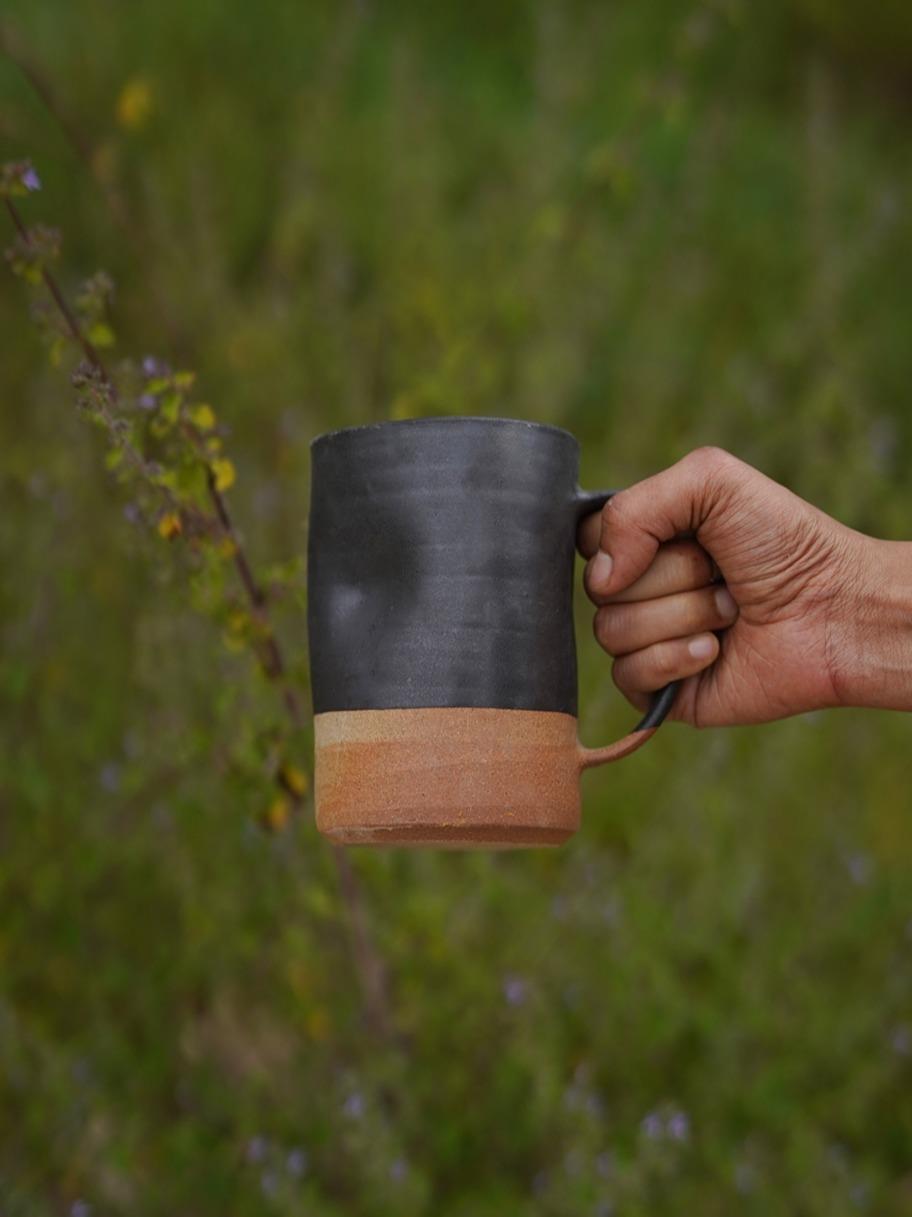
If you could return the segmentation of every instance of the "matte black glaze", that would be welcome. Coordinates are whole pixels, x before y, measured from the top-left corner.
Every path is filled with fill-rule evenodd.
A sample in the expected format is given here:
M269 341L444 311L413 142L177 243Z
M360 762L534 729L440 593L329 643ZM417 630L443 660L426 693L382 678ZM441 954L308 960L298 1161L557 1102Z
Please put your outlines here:
M575 532L580 516L604 503L609 493L586 494L578 489L579 450L575 437L559 428L517 420L454 417L391 422L331 432L313 441L308 588L308 616L314 713L345 710L439 707L484 707L577 713L577 674L572 609Z

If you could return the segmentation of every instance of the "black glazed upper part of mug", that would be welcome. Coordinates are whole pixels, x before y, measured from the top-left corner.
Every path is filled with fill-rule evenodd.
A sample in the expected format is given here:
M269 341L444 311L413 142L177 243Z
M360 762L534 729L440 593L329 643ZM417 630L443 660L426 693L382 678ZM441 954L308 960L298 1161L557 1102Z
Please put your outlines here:
M577 489L579 450L575 437L559 428L513 419L450 417L390 422L329 432L313 441L308 560L308 618L314 712L396 708L483 707L577 713L576 659L572 610L575 533L579 517L597 498Z

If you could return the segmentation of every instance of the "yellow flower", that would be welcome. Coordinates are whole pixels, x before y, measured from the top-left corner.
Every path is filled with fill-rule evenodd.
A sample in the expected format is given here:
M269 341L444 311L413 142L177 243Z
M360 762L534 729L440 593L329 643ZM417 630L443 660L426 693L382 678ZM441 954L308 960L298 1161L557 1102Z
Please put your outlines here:
M291 802L286 796L278 795L266 810L263 816L263 820L266 827L273 832L280 832L287 826L291 813Z
M220 492L227 490L234 484L236 477L235 467L230 459L220 458L212 462L211 467L214 478L216 490Z
M120 93L115 104L115 113L119 125L126 130L138 130L145 126L153 110L153 96L151 86L148 80L140 75L127 80Z
M295 797L300 798L307 792L309 781L307 774L297 767L287 762L281 766L280 774L281 780L285 786Z
M182 531L182 522L179 513L173 511L164 513L158 520L157 529L160 535L163 539L170 540L180 535Z

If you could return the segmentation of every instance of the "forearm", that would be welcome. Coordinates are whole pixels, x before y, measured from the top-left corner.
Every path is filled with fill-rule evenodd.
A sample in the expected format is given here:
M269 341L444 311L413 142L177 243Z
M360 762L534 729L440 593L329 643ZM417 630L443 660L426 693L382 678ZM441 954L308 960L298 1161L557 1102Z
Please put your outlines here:
M843 603L830 628L827 641L828 661L838 704L872 708L912 710L912 543L883 541L859 536L859 558L852 587L847 588Z

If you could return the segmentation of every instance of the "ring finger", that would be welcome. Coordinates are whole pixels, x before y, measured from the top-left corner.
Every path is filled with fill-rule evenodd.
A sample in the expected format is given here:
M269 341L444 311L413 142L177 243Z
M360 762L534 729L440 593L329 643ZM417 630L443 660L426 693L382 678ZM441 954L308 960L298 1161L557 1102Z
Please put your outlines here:
M613 603L600 607L595 614L594 631L599 644L612 656L626 655L666 640L684 638L698 633L726 628L736 619L738 610L733 597L722 584L639 602Z

